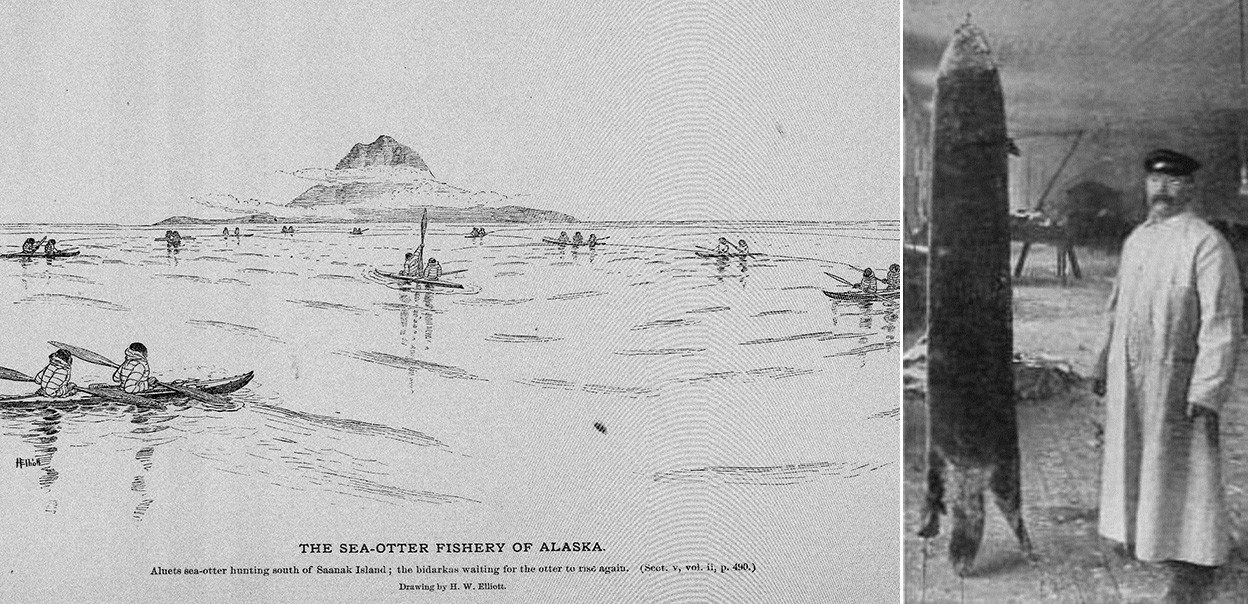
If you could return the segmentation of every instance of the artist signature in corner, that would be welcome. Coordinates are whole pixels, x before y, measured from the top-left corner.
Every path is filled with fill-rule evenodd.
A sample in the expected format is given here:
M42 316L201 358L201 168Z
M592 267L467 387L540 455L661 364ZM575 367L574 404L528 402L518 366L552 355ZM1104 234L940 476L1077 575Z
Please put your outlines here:
M38 467L43 465L41 459L37 458L16 458L16 468L20 469L28 467Z

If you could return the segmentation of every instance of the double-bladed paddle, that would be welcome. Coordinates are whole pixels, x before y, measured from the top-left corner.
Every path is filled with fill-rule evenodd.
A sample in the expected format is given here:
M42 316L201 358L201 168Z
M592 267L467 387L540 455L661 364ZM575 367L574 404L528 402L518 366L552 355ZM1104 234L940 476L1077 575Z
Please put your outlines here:
M421 246L423 249L428 223L427 208L422 211L421 232Z
M135 405L144 408L163 410L167 407L154 400L117 390L99 389L81 386L76 386L77 389L99 397ZM35 378L18 371L4 367L0 367L0 379L28 382L36 382Z
M227 400L219 396L194 388L160 381L156 381L157 385L165 387L200 401L221 406L229 405ZM118 368L119 364L97 353L75 346L50 340L50 344L68 352L74 356L88 362Z
M857 285L843 278L829 272L824 271L827 275L851 287L857 287Z

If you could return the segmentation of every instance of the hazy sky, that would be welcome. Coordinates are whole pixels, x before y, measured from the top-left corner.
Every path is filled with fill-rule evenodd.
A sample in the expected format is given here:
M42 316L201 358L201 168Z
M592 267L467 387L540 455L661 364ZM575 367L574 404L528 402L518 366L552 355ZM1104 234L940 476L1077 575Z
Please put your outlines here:
M284 204L312 184L285 174L303 168L331 168L354 145L386 133L417 151L439 179L463 188L529 195L524 205L567 212L582 219L788 219L821 220L897 218L899 203L899 7L879 0L750 2L739 0L638 2L488 2L440 1L280 3L266 0L78 3L0 1L0 222L35 221L149 223L176 214L201 214L189 198L217 193Z

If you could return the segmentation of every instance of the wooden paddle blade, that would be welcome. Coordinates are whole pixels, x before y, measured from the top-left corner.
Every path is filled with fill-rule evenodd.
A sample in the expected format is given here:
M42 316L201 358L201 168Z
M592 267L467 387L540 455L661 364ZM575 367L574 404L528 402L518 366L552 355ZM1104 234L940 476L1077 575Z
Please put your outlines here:
M829 272L824 272L829 276L843 283L852 287L857 285L843 278Z
M157 382L157 384L178 392L192 398L208 403L221 406L228 405L228 400L222 397L190 387L162 382Z
M35 382L34 378L19 371L4 367L0 367L0 379L15 381Z
M163 404L157 401L119 390L94 388L90 387L78 386L77 389L99 397L135 405L142 408L162 410L166 408Z
M68 352L72 355L88 362L118 368L120 365L104 356L86 349L71 345L54 341L49 341L50 344L60 349Z

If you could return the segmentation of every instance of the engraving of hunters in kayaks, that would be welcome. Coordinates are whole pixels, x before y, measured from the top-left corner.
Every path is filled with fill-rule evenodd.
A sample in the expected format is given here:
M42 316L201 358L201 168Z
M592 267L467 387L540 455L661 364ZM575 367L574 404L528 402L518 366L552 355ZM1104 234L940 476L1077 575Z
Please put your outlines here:
M216 393L234 392L252 380L250 372L221 383L180 382L164 382L150 376L151 369L147 363L147 349L142 343L134 342L125 351L126 362L119 363L88 349L60 342L48 342L54 346L87 362L116 368L111 380L120 385L121 393L143 398L179 396L189 397L219 407L225 407L231 403ZM96 396L105 397L116 392L97 388Z
M875 301L882 300L894 300L900 296L900 264L893 263L889 268L885 278L878 278L871 268L863 268L861 282L855 283L829 272L824 272L830 277L850 287L849 291L839 291L823 290L825 295L835 300ZM878 287L881 283L885 285L882 289Z
M374 269L376 275L408 285L417 285L463 289L464 285L441 279L446 275L466 272L467 269L443 272L440 263L434 258L429 258L428 263L424 261L425 242L428 225L428 209L422 212L420 245L413 251L405 254L404 264L401 270L397 272L391 272Z
M57 240L45 237L37 242L33 237L25 239L20 252L14 252L0 253L0 258L33 258L44 257L51 258L70 257L79 255L80 251L73 248L60 249L56 247Z
M709 248L701 246L695 246L694 255L703 258L745 258L764 255L763 253L750 251L747 242L741 238L738 243L734 244L724 237L720 237L716 248ZM599 237L592 233L586 239L579 230L570 239L566 231L562 231L558 237L542 237L542 243L560 246L583 247L593 248L610 238L610 236ZM478 236L484 236L483 231L481 235L468 235L469 237Z
M715 248L706 248L699 246L695 254L700 257L707 258L747 258L753 256L761 256L762 254L758 252L751 252L746 241L741 238L737 244L732 243L725 237L720 237Z
M592 249L610 236L598 238L595 234L591 233L586 240L578 230L570 239L564 230L557 238L553 237L543 237L542 242L562 246L570 246L574 248L584 246L588 247ZM484 232L480 235L484 237Z
M79 386L69 381L72 358L66 351L58 350L50 355L48 365L33 377L16 370L0 366L0 379L36 383L39 387L34 394L8 397L0 397L0 407L39 404L51 404L61 401L77 403L92 397L99 399L120 402L134 405L138 407L163 410L165 406L158 401L128 393L118 388L104 385Z

